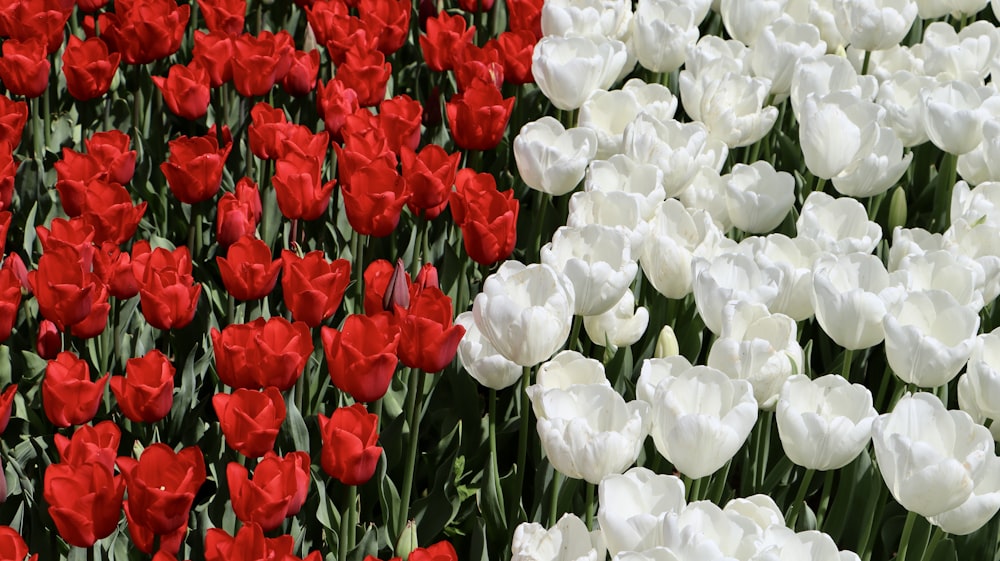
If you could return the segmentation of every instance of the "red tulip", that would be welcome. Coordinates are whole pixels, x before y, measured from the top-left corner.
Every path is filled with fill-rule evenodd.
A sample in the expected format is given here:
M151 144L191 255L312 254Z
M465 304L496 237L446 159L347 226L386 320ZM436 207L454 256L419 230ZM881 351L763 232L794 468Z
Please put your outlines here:
M109 242L104 242L94 254L93 267L94 274L106 285L110 294L122 300L130 298L138 294L139 289L131 267L131 258L128 253L120 250L119 246Z
M83 262L79 254L68 248L55 248L45 252L39 260L38 269L29 273L29 282L38 304L39 310L44 317L54 322L59 330L63 331L71 325L85 319L89 313L92 301L91 291L99 290L94 281L99 281L93 274L85 271Z
M257 37L244 33L235 40L232 62L233 72L233 82L238 93L245 97L260 96L265 94L287 73L292 61L293 46L287 32L282 31L275 35L267 31L262 31Z
M418 547L412 551L409 555L408 561L458 561L458 554L450 542L446 541L441 541L425 548Z
M245 524L254 523L259 524L264 531L270 531L279 527L285 518L298 513L308 491L310 458L307 452L291 452L283 458L269 451L257 465L251 479L247 469L238 463L232 462L227 465L227 478L233 509L238 519Z
M504 82L504 74L503 57L495 40L490 40L481 48L474 45L467 45L456 58L455 65L455 74L459 91L464 91L470 88L478 82L500 89Z
M333 384L339 389L349 394L357 402L374 402L381 398L387 391L398 362L396 350L400 340L400 331L389 313L381 313L370 317L356 314L348 316L340 330L324 327L321 332L328 368Z
M513 97L504 99L499 89L476 80L467 90L453 96L445 105L450 129L455 144L463 149L476 150L490 150L495 148L502 138L512 111L515 99Z
M51 320L44 319L40 322L36 342L36 350L39 356L46 360L53 360L62 349L62 337L55 324Z
M538 39L529 30L503 32L497 39L497 44L503 59L504 79L507 83L515 85L534 83L534 78L531 70L533 51Z
M139 422L154 423L164 418L170 411L173 401L173 394L175 369L164 353L154 349L141 358L131 358L126 363L126 376L113 376L110 381L110 386L124 415L132 421Z
M316 220L325 213L329 205L330 196L337 181L322 182L323 160L299 150L291 150L275 162L275 175L271 179L275 189L279 208L283 216L289 219Z
M287 121L284 110L280 108L275 108L265 102L258 102L251 110L251 123L248 128L249 145L253 154L262 159L276 159L284 152L282 141L290 136L290 128L296 126Z
M75 218L68 220L61 218L53 218L49 228L41 225L35 227L36 234L42 246L43 253L53 253L63 250L70 252L65 255L69 258L74 256L80 258L82 269L90 269L95 251L93 243L95 233L93 226L87 223L81 218Z
M458 345L465 333L465 328L460 325L453 325L453 313L451 299L435 287L418 290L410 302L409 307L399 320L400 342L398 353L401 361L407 366L420 369L430 373L438 372L444 369L453 359Z
M438 144L428 144L418 153L408 148L404 148L401 157L403 176L406 180L411 196L406 205L413 214L432 220L441 214L448 203L449 196L454 185L461 154L457 152L449 154Z
M377 47L379 38L377 30L371 29L365 21L356 16L348 15L348 16L335 19L332 26L327 30L328 37L324 44L331 61L338 66L345 62L347 52L353 48L357 48L364 52L375 51Z
M64 351L58 354L57 359L48 362L42 385L43 408L50 422L58 427L65 427L87 423L94 417L100 404L104 386L109 376L105 375L96 382L90 381L90 365L71 352Z
M375 125L373 121L363 117L352 115L345 120L345 125L342 130L344 140L342 148L338 143L333 145L337 158L338 175L341 185L349 184L355 172L377 160L381 160L388 168L394 169L397 165L397 157L390 147L383 131ZM371 114L365 109L359 109L358 114Z
M176 0L115 0L115 11L99 14L98 23L102 37L113 49L121 54L124 61L129 64L144 64L170 56L180 48L190 16L190 6L186 4L178 5Z
M14 398L17 392L18 388L17 384L12 384L5 389L0 396L0 434L2 434L6 429L11 416Z
M184 119L195 120L205 116L210 102L210 78L208 72L197 60L188 65L175 64L170 67L167 77L155 76L151 78L160 91L167 106L174 114Z
M107 44L98 37L92 37L82 41L72 33L62 56L62 68L65 76L67 89L71 96L82 101L94 99L104 95L109 89L121 59L120 53L110 53Z
M339 80L333 78L325 85L319 81L316 98L318 109L323 120L325 128L335 140L342 140L341 130L348 116L357 111L360 107L357 93Z
M127 510L133 520L157 535L166 535L185 528L194 497L206 479L204 458L201 450L196 446L187 447L176 453L171 447L161 443L154 443L144 449L138 460L128 457L119 457L116 462L125 479L128 493Z
M232 80L233 74L232 60L235 48L235 42L232 37L220 32L205 33L201 31L194 31L194 46L192 50L192 64L197 64L205 69L210 79L210 85L214 88Z
M108 316L110 311L109 292L106 285L98 278L96 274L92 274L95 279L95 290L91 291L91 298L90 311L86 317L80 321L75 323L70 326L70 332L76 337L83 339L87 339L95 337L99 335L103 332L107 325Z
M423 111L419 102L404 94L382 101L379 107L378 126L383 132L390 148L395 154L400 154L404 147L416 150L420 140L420 129Z
M292 63L288 71L280 80L281 86L288 94L295 96L303 96L312 92L316 86L320 62L320 55L318 50L314 49L307 52L303 51L294 51L292 57Z
M114 469L121 436L121 431L113 421L102 421L94 425L84 425L76 428L70 439L58 433L54 436L55 445L62 464L71 465L81 465L90 464L103 465L110 470Z
M376 160L354 172L349 182L345 182L342 188L343 201L348 220L352 228L360 234L382 237L392 234L400 219L402 209L410 195L407 191L405 179L381 160Z
M169 142L169 156L167 161L161 164L160 168L166 178L169 188L176 198L182 202L193 204L212 198L219 190L225 163L233 146L230 142L220 149L217 135L209 134L204 136L194 137L181 136Z
M294 319L302 321L310 327L316 327L335 314L341 303L345 291L350 281L351 264L346 259L338 259L331 262L327 261L321 251L313 251L300 258L295 253L285 250L282 254L283 271L282 284L285 305Z
M13 147L8 140L0 140L0 211L10 209L12 203L14 187L14 182L20 162L13 157ZM2 123L3 117L0 117L0 135L3 135Z
M0 270L0 341L3 341L10 337L16 319L22 296L20 283L13 271L6 269Z
M301 322L292 323L279 316L266 320L259 318L247 324L232 324L219 331L212 328L210 335L212 340L217 374L222 382L234 388L258 389L273 386L282 391L290 389L301 375L313 351L312 339L308 326Z
M87 153L97 162L98 166L108 174L108 178L113 182L124 184L128 183L133 178L136 162L137 154L136 150L130 150L131 138L126 134L117 130L102 132L96 132L90 138L84 139Z
M245 236L228 248L226 257L217 256L216 259L225 289L237 300L243 301L260 299L269 294L275 286L281 267L281 260L271 260L272 250L262 241L249 236Z
M506 0L505 4L508 11L508 24L509 30L514 32L525 31L532 33L536 41L542 39L541 20L541 13L544 0Z
M111 467L98 463L76 465L62 464L52 464L44 471L43 496L49 505L48 510L61 537L71 545L84 548L92 547L97 540L107 537L116 529L120 517L125 489L125 482L122 476L114 476Z
M441 72L453 69L456 58L467 45L472 43L472 38L475 33L475 26L467 27L465 18L458 14L452 15L442 11L437 17L428 18L426 22L427 33L420 35L419 42L425 61L431 70Z
M491 265L510 256L516 241L516 231L519 202L513 195L513 189L502 192L496 191L495 178L490 174L479 174L467 168L459 171L456 177L456 191L449 196L453 218L462 231L464 246L469 257L480 264Z
M247 8L247 0L197 0L207 28L211 31L225 33L229 35L237 35L242 32Z
M141 310L147 322L154 327L165 330L184 327L193 320L202 285L194 283L192 275L192 264L189 249L183 246L173 251L161 248L151 251L147 242L139 242L133 247L132 270L139 287Z
M231 394L217 394L213 397L212 402L227 444L232 448L247 457L256 458L273 449L278 432L286 416L286 407L283 397L274 386L266 388L263 392L238 388Z
M398 260L395 266L387 260L380 259L370 262L364 273L364 311L366 315L372 316L384 311L393 311L393 303L407 308L411 282L410 275L406 272L401 260ZM402 299L406 299L405 304Z
M95 229L95 243L111 242L119 245L132 238L147 207L145 200L137 205L133 204L129 192L120 184L94 178L86 184L81 216L85 222Z
M363 108L377 105L385 98L386 88L391 72L391 64L386 62L384 54L377 50L370 50L356 45L345 52L344 60L337 68L337 77L345 86L354 90L357 94L359 103Z
M321 456L321 466L326 473L346 485L360 485L366 483L373 476L383 449L376 445L378 439L377 426L378 417L374 414L368 413L363 405L356 403L352 406L337 408L329 419L320 413L318 417L323 445Z
M9 6L0 13L0 36L7 37L20 41L40 39L46 47L46 52L50 54L55 53L62 44L65 26L72 12L72 4L62 0L22 0L18 2L4 2L5 6Z
M47 58L46 45L39 39L31 39L23 41L16 39L9 39L3 42L0 60L0 80L11 93L28 97L37 97L44 93L48 85L48 78L51 65Z
M487 11L493 8L494 0L458 0L458 5L462 10L473 13L479 13Z
M179 551L187 532L187 525L183 524L174 530L164 534L157 534L134 517L132 513L138 507L132 507L127 500L124 506L129 535L135 548L147 554L153 554L155 540L159 537L159 548L153 557L154 561L163 561L165 556L170 555L166 559L170 561L176 561L176 555Z
M28 107L26 102L22 101L14 101L4 95L0 95L0 143L5 142L9 144L12 148L16 148L20 142L23 130L26 124L28 115Z
M257 185L251 179L244 177L237 182L234 193L225 193L219 200L217 208L216 225L216 239L221 248L226 248L243 236L253 236L262 214L262 205Z
M205 561L245 561L298 559L292 555L295 540L289 535L283 535L273 538L264 537L264 532L259 524L252 522L241 527L235 537L220 529L216 528L209 528L205 535Z
M53 165L57 173L57 180L55 186L59 194L59 200L65 213L70 217L76 217L82 214L84 202L86 195L87 184L92 180L106 178L106 171L98 160L89 154L83 153L64 147L62 151L62 158L56 161Z
M28 547L24 540L18 532L9 526L0 526L0 558L7 560L22 561L29 553ZM30 556L29 561L37 561L38 555L36 554Z
M411 2L407 0L359 0L357 4L361 20L377 39L377 49L387 55L391 54L400 49L408 37L411 12Z

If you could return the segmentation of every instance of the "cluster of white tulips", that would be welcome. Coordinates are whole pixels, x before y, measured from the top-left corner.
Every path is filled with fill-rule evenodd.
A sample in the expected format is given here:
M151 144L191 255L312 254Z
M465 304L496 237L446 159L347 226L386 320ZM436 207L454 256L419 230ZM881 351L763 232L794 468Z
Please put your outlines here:
M1000 30L985 20L974 21L988 0L720 0L640 0L635 4L621 0L546 0L532 69L538 86L561 114L527 124L513 142L518 171L527 186L554 197L570 194L567 222L541 250L539 264L506 263L486 281L471 311L458 319L468 330L458 352L462 364L480 383L497 390L511 385L539 365L534 384L527 388L545 455L560 474L600 485L600 531L590 535L580 519L567 515L553 529L525 523L513 538L515 560L604 559L605 550L616 559L853 559L822 533L793 533L775 503L762 495L730 502L724 509L703 501L685 504L681 480L633 466L650 435L658 453L690 480L717 473L744 446L760 415L773 415L787 459L809 470L837 470L851 463L872 441L878 468L893 499L947 533L969 535L1000 511L1000 463L994 450L1000 419L1000 331L980 335L980 324L1000 293L1000 91L990 73L1000 76ZM643 362L632 402L613 389L600 362L567 350L575 315L592 342L613 351L641 340L651 319L634 292L637 284L653 287L660 298L692 300L713 338L705 365L693 365L681 356L668 326L653 357ZM888 190L930 163L914 155L937 159L934 222L905 229L906 203L918 195L898 188L891 198L891 241L874 218ZM891 410L879 415L867 386L850 382L853 353L880 345L895 389ZM812 321L845 353L842 371L812 378L799 336L801 323ZM779 135L800 154L803 170L776 170L772 136ZM698 32L712 8L718 12L729 40ZM948 385L957 378L958 410L947 410ZM878 372L867 372L869 387L886 387ZM627 75L655 76L659 84L633 78L613 90ZM778 227L794 222L794 237L774 232ZM784 134L797 125L797 142Z

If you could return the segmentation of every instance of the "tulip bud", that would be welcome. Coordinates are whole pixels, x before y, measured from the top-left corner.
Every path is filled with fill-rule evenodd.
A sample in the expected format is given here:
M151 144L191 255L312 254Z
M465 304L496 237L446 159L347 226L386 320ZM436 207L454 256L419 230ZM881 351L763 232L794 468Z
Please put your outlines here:
M409 554L417 548L418 540L415 521L408 520L403 531L400 536L395 548L395 553L402 558L402 561L407 561Z
M679 355L679 345L675 334L671 326L667 325L660 331L655 348L654 355L657 358L663 358Z
M36 349L39 356L47 360L55 359L58 354L62 349L62 342L60 333L54 323L48 320L42 320L39 325L39 329L36 344Z
M394 270L384 294L383 301L383 308L388 311L392 311L396 305L405 309L409 309L409 297L408 284L405 266L401 258L397 260Z
M905 227L907 216L907 203L905 193L902 187L897 187L892 195L889 209L888 222L888 227L889 231L893 231L898 227Z

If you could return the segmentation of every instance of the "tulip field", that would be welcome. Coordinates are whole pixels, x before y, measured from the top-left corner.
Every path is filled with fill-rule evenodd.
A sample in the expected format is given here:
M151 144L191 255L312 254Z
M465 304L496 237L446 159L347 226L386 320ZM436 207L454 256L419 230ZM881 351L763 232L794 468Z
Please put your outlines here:
M0 516L0 561L1000 561L1000 181L1000 0L1 0L0 5Z

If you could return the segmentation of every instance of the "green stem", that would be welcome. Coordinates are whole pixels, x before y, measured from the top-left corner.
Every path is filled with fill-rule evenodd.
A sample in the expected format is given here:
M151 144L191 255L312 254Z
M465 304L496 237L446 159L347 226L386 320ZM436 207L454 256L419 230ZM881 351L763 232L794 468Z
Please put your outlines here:
M761 433L757 442L759 449L755 451L757 472L759 479L759 484L754 487L758 488L762 487L766 476L769 456L771 431L773 420L773 412L765 411L762 415L763 418L759 427Z
M817 529L822 528L822 525L829 506L832 490L835 470L827 470L824 475L824 479L822 492L817 513Z
M551 487L551 491L547 526L550 528L557 524L559 495L563 481L563 474L557 470L553 469L553 477Z
M408 445L406 461L404 465L404 476L400 502L400 516L397 524L397 528L404 528L409 516L409 511L417 453L417 447L419 436L419 427L421 416L418 410L417 397L422 391L426 374L423 370L418 369L409 371L405 413L410 431Z
M501 497L501 505L502 503L502 489L500 480L496 434L497 415L496 411L497 403L497 399L496 390L491 388L489 393L488 414L488 435L490 450L490 458L493 475L492 479L490 483L494 486L495 493L497 497Z
M530 383L531 367L525 366L523 370L519 395L519 409L518 413L520 417L516 471L516 493L509 500L514 501L519 501L523 495L524 476L526 469L529 424L530 420L530 406L526 391ZM512 502L507 511L510 516L516 512L516 503Z
M943 182L939 181L936 186L937 190L935 194L935 206L934 210L937 217L938 225L935 231L942 232L948 229L950 222L950 204L952 191L956 181L957 163L957 156L953 154L945 152L943 156L941 167L939 171L939 176L943 177Z
M595 493L596 485L589 483L585 483L586 487L586 522L588 530L594 530L594 519L596 508L596 504Z
M572 322L571 331L568 339L566 343L566 349L570 350L574 350L577 348L575 344L578 340L582 324L582 316L574 314ZM582 349L582 344L578 347Z
M915 512L909 511L905 522L901 537L896 561L905 561L908 548L910 544L912 531L918 516Z
M702 484L705 478L704 477L700 478L692 479L691 478L689 486L689 494L688 501L693 502L701 500L701 490Z
M364 271L364 243L363 236L356 231L352 230L351 239L352 255L354 258L353 266L355 275L355 293L356 297L355 308L356 313L363 313L364 295L363 277Z
M868 72L870 61L872 51L866 50L864 55L862 68L861 75L866 75Z
M815 181L814 192L821 191L823 191L826 181L826 179L821 178L817 176L816 178L815 176Z
M867 501L864 510L860 525L861 531L859 538L857 551L860 553L863 561L870 561L872 553L872 544L875 535L872 531L875 524L875 520L879 518L879 511L882 505L887 488L883 485L879 484L877 493L874 501Z
M792 508L787 525L789 528L794 530L796 522L804 507L804 502L810 483L816 471L812 469L807 469L804 474L794 500Z
M715 504L720 504L725 493L726 488L726 484L732 463L732 459L726 463L721 472L719 472L713 475L711 483L707 497Z
M850 381L852 358L853 360L853 350L849 349L845 349L843 357L842 370L842 375L846 380Z
M426 257L426 253L423 248L426 244L427 228L426 229L427 221L422 218L417 218L415 226L416 230L416 235L411 264L411 275L415 278L419 272L423 261Z

